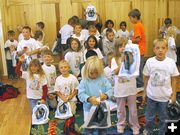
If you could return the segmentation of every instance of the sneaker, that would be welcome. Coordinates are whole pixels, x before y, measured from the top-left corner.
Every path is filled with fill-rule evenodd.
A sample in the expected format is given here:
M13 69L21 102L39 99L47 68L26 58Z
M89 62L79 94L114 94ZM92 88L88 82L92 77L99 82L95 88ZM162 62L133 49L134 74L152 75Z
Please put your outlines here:
M122 134L123 132L124 134L124 127L120 126L122 127L118 127L117 130L117 132Z

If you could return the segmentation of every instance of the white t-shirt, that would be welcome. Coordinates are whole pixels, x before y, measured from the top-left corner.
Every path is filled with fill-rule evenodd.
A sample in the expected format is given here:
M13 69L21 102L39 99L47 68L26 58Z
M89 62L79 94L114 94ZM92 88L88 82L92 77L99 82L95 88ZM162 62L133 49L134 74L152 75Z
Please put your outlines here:
M118 38L125 37L123 38L128 38L129 36L129 31L128 30L124 31L122 31L122 29L118 30L116 33L116 37Z
M54 91L60 91L62 95L63 94L67 96L71 94L74 89L78 90L78 87L79 83L77 79L74 75L70 74L69 77L64 77L61 75L56 78L55 87L54 86ZM71 101L75 101L77 100L75 96ZM60 101L60 99L58 96L58 100Z
M24 37L22 33L20 33L18 37L18 41L20 42L23 38L24 40Z
M92 50L96 52L99 59L103 59L103 56L99 48L95 48ZM84 54L84 61L86 61L86 57L87 49L85 49Z
M132 95L136 95L137 93L136 83L136 79L135 77L129 78L128 79L123 77L121 77L117 75L115 75L115 79L114 90L114 96L117 97L126 97ZM111 70L114 71L117 67L118 69L118 66L115 60L115 58L113 58L111 62Z
M27 47L27 51L30 52L39 48L40 48L37 44L36 40L32 38L31 38L28 40L22 39L18 44L17 48L17 52L20 51L21 51L25 48L23 47ZM33 54L32 56L31 54L32 59L37 59L37 54Z
M68 61L69 65L70 63L70 68L74 75L77 76L80 74L80 63L81 65L84 61L83 60L83 54L80 50L79 52L69 51L71 52L67 52L65 56L65 60Z
M12 43L10 40L7 40L5 43L4 48L10 47L12 45L16 46L14 47L16 48L18 44L18 43L15 39ZM6 53L6 59L11 60L12 59L10 50L7 50ZM15 50L14 49L14 51L15 51Z
M175 39L173 37L169 37L168 40L168 46L167 57L172 58L176 63L177 61L177 57L176 53L174 49L176 48Z
M42 67L45 73L47 81L48 87L48 95L50 93L54 93L54 88L56 77L56 69L54 65L47 66L46 64L43 64Z
M74 30L72 26L68 24L66 24L60 29L59 33L61 34L61 44L66 44L67 39L72 35L73 35L73 30Z
M23 77L26 81L26 94L28 99L41 99L43 94L43 89L41 88L45 85L47 85L47 81L46 78L45 78L41 80L40 79L39 75L38 74L34 74L34 79L30 79L29 73L25 71L23 71L22 74L22 79Z
M156 101L162 102L166 102L170 99L172 92L171 81L171 77L178 76L179 74L178 70L174 61L170 58L166 57L163 61L159 61L154 57L150 58L149 58L146 63L143 70L143 74L150 77L148 81L147 87L146 92L147 90L147 96L152 99Z
M108 79L112 86L114 86L114 74L110 67L108 66L107 65L104 69L104 73L106 78Z

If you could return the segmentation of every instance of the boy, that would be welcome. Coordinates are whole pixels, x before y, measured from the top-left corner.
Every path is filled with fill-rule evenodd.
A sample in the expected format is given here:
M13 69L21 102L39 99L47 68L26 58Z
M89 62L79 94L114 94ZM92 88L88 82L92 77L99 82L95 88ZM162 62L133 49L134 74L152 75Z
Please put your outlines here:
M169 119L168 118L167 111L168 100L170 100L171 99L174 104L176 101L176 78L179 74L178 70L174 61L166 56L167 50L168 50L167 41L164 39L156 39L154 42L154 46L153 50L155 54L155 57L149 58L146 63L143 71L144 77L145 90L143 96L143 105L147 96L147 104L145 113L146 119L146 125L144 133L152 134L154 122L154 120L156 116L156 111L159 117L159 135L165 135L166 127L166 126L165 120Z
M17 55L20 56L24 54L28 55L26 56L31 56L33 60L34 59L38 58L37 57L37 53L39 52L39 47L36 42L35 39L31 38L31 28L28 26L24 26L22 32L24 37L25 38L21 40L18 44L17 51Z
M44 41L45 33L44 34L43 30L45 26L46 25L42 22L37 22L36 25L36 30L38 31L42 31L43 35L42 36L41 42L43 45Z
M67 61L63 60L62 59L59 63L59 68L61 75L56 78L54 90L56 93L58 97L58 101L69 102L70 102L71 110L73 115L75 115L76 111L76 100L77 102L76 96L78 91L78 87L79 83L76 77L73 75L69 73L70 69L70 66Z
M54 65L52 65L53 59L53 54L51 50L45 49L47 50L43 50L41 54L42 58L44 63L43 63L42 67L45 73L47 79L48 85L48 94L47 99L48 105L52 108L56 108L57 104L56 98L54 90L54 88L56 77L56 69Z
M7 68L8 72L8 79L12 79L16 77L15 75L16 59L16 50L18 43L14 38L15 38L15 32L13 30L9 30L8 33L8 39L5 43L5 45L4 49L5 47L6 59L7 66L8 70Z
M107 56L108 53L113 52L114 52L114 46L115 40L114 39L115 35L114 31L110 28L109 27L106 31L106 35L102 42L103 42L103 50L104 56Z
M139 75L136 80L137 84L136 83L138 89L143 89L144 84L143 81L143 76L142 72L144 63L144 56L146 52L146 41L144 28L143 24L142 24L140 19L141 15L140 11L137 9L132 9L134 10L130 11L128 15L132 24L134 24L134 34L132 38L132 42L139 45L140 53L141 57L140 59L141 63L140 61Z

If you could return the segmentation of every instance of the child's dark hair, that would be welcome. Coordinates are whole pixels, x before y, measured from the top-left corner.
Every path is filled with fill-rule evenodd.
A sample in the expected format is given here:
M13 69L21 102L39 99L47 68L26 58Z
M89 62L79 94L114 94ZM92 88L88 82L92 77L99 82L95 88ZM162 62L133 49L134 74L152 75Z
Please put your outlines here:
M128 14L129 18L130 17L136 18L135 17L139 20L140 20L141 14L141 13L138 9L135 9L131 10Z
M31 32L31 28L28 26L24 26L23 29L26 29L30 31L28 32Z
M35 30L34 39L36 40L40 38L41 37L43 37L43 35L42 31L38 31L40 30L36 31Z
M86 58L87 59L92 56L98 56L96 52L93 50L88 50L85 56Z
M94 48L98 48L98 42L95 36L93 35L91 35L91 37L90 35L86 41L86 48L89 49L90 49L88 42L90 39L94 39L95 40L95 44Z
M44 29L45 25L44 22L37 22L36 25L37 25L42 29Z
M112 26L114 26L114 22L113 21L109 19L109 20L106 21L105 24L106 29L108 26L108 24L112 24Z
M171 18L166 18L164 21L164 23L165 25L172 24L172 22Z
M114 34L114 32L111 28L107 28L106 33L106 37L109 33L113 32Z
M51 50L47 49L46 49L41 52L41 56L48 55L53 56L53 54Z
M78 43L78 47L77 52L81 50L81 46L80 41L76 38L71 38L70 43L69 49L70 51L74 51L71 46L71 44L74 40L75 41Z
M72 17L68 19L68 24L74 26L76 24L76 20Z
M79 24L79 17L75 15L71 17L74 21L76 25L78 22Z
M120 27L123 26L127 27L127 25L125 21L121 21L123 22L120 22Z
M8 32L8 36L14 36L15 34L16 33L12 30L9 30Z

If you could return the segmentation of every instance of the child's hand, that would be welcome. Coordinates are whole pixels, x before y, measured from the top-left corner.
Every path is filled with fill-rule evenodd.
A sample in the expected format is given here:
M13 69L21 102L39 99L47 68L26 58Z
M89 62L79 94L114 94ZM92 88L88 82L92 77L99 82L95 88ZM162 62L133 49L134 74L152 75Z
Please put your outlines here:
M48 98L51 100L53 100L55 97L55 95L53 94L48 94Z
M88 102L89 102L93 105L99 105L100 103L96 97L94 96L88 98Z
M148 95L144 94L143 93L141 106L144 106L146 102L147 98L147 96Z
M40 102L41 104L45 104L45 100L43 99L41 99Z
M171 99L171 100L173 104L176 103L176 94L172 94Z
M62 99L64 103L68 102L68 97L63 95L62 94L61 101Z
M105 94L103 92L100 96L100 100L103 101L107 99L109 97Z

